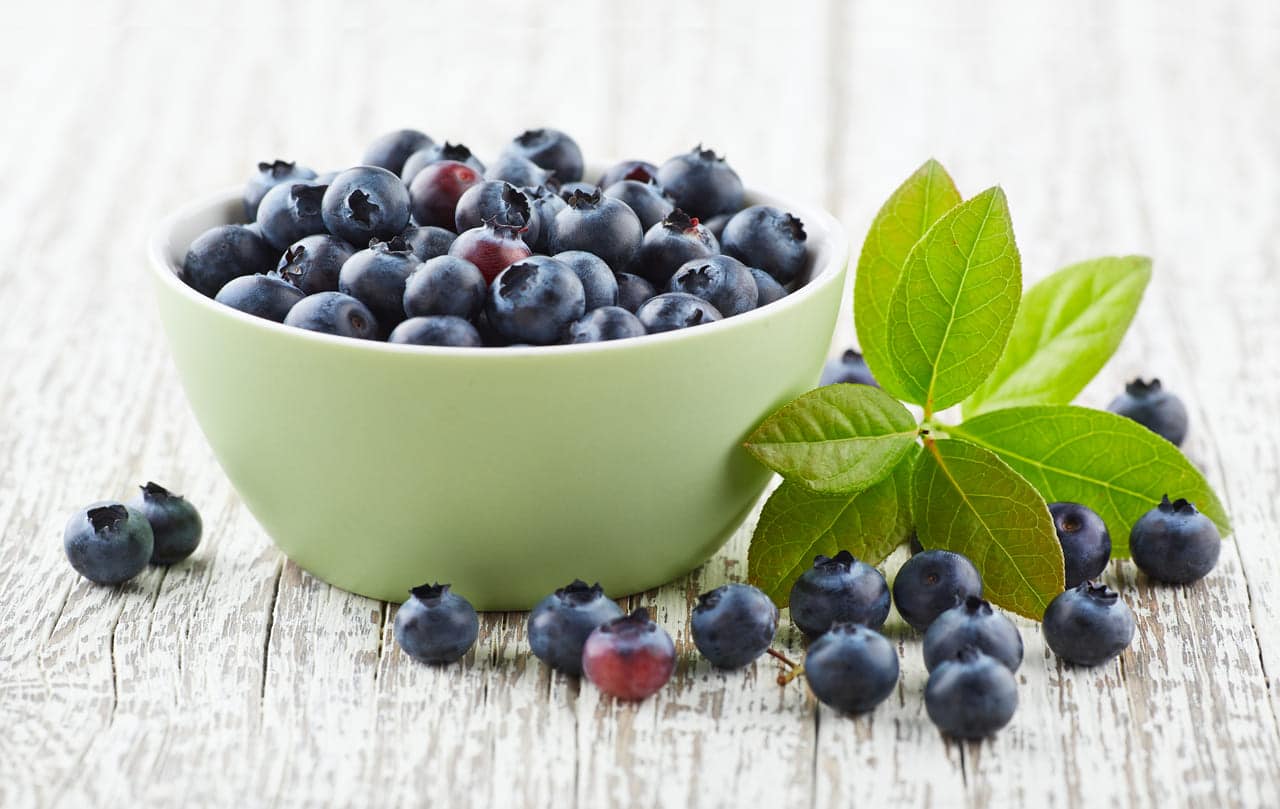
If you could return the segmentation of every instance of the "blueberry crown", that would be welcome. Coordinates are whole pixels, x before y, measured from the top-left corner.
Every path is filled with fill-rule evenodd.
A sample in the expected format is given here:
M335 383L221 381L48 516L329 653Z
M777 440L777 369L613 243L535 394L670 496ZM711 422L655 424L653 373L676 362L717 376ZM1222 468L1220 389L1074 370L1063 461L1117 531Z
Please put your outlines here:
M788 212L782 220L782 226L786 232L788 232L792 239L799 242L803 242L807 239L807 235L801 220Z
M372 224L372 220L379 208L366 192L358 189L351 192L347 199L347 205L351 212L351 217L361 224L368 226Z
M265 173L270 172L274 178L279 178L287 176L295 169L295 162L277 159L270 162L259 162L258 167L260 172Z
M1125 385L1125 390L1128 395L1135 397L1141 397L1150 396L1161 392L1162 388L1161 382L1158 378L1154 378L1148 382L1140 378L1136 378Z
M648 610L641 606L629 614L612 620L600 626L599 631L606 633L630 633L637 634L641 632L650 632L656 630L656 625L651 620Z
M531 146L545 139L546 132L542 128L526 130L515 138L515 141L522 146Z
M303 257L306 251L304 245L298 244L289 247L284 254L282 264L280 269L285 269L288 264L295 263Z
M446 141L440 148L439 155L441 159L452 160L459 162L464 162L472 157L472 151L466 146L460 143L456 144Z
M512 223L502 222L497 215L491 217L483 220L483 226L492 231L504 237L515 237L519 234L525 232L528 228L525 221L527 214L525 218L521 218L517 221ZM524 210L528 210L527 202Z
M1089 580L1078 585L1077 590L1090 599L1107 605L1111 605L1117 601L1119 597L1117 592L1111 589L1104 583Z
M527 223L530 217L530 210L529 199L525 193L510 183L503 182L502 201L515 213L519 215L522 223Z
M845 363L863 362L863 355L859 351L852 349L846 349L842 355L842 361Z
M1184 498L1180 498L1171 502L1166 493L1157 507L1163 513L1193 515L1198 513L1196 506Z
M847 550L840 550L832 558L820 554L815 557L812 568L826 572L840 572L849 570L858 560Z
M375 237L369 240L369 249L379 252L386 253L401 253L408 254L412 252L412 248L402 236L397 235L386 240Z
M182 499L182 496L174 493L162 486L154 482L150 481L140 487L146 499L162 500L167 499Z
M447 584L433 583L435 584L424 584L411 588L410 592L413 597L421 601L429 603L437 603L445 594L449 592L451 585Z
M637 165L628 171L622 178L624 180L629 180L651 184L656 184L656 177L644 165Z
M87 517L95 532L99 533L116 527L128 518L128 512L125 506L118 504L112 504L88 509Z
M992 615L993 609L990 603L981 597L971 595L961 599L957 596L957 605L962 607L968 615Z
M575 579L569 584L555 591L556 597L570 605L579 606L590 603L603 595L603 590L599 582L591 585L580 579Z
M713 608L719 603L727 589L727 585L723 585L698 596L695 610L708 609Z
M679 208L675 208L662 220L662 224L665 229L683 233L683 232L696 231L699 226L699 221L696 217L692 217Z
M602 197L599 189L587 190L579 189L575 189L564 197L567 204L574 209L590 209L596 207L600 204Z
M699 143L689 152L701 160L716 162L724 162L724 157L720 156L713 150L708 148L704 148L703 144Z

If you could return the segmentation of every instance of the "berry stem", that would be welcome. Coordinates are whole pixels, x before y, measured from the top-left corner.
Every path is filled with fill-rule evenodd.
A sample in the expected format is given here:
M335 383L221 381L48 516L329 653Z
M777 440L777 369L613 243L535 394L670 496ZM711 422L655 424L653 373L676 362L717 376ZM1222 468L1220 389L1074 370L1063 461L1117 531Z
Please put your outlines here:
M770 648L767 653L787 666L788 670L780 672L776 680L779 686L785 686L790 682L803 674L804 670L802 666L794 662L780 652Z

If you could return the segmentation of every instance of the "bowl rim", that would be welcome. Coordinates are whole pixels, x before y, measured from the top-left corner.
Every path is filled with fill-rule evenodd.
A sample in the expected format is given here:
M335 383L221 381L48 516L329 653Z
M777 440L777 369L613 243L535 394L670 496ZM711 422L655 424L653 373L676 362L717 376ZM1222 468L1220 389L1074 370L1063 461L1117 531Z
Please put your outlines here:
M180 267L170 258L175 232L184 222L215 209L226 209L241 201L243 190L239 185L193 199L161 219L154 227L148 241L148 262L151 272L172 291L216 312L218 316L239 319L245 326L296 339L313 340L355 350L401 354L448 357L497 358L525 355L552 356L628 350L637 346L656 346L664 342L698 339L700 335L727 333L734 329L750 328L759 321L800 306L843 277L842 272L851 257L848 233L838 219L819 206L786 202L768 194L749 189L746 193L751 205L766 204L796 213L803 222L819 221L827 233L823 244L833 248L822 263L816 259L808 283L778 300L763 307L696 327L603 342L511 347L488 347L426 346L357 339L291 327L220 304L182 282L178 275Z

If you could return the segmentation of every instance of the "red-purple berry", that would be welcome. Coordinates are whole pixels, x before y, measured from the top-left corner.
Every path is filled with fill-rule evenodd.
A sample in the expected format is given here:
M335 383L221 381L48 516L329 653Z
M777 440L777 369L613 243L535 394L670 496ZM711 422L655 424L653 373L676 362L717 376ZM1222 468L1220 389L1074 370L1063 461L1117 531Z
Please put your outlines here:
M645 699L658 691L670 680L675 668L675 646L668 633L651 620L646 609L640 608L629 615L615 619L596 628L588 637L583 649L583 669L588 679L602 691L618 699L636 701Z

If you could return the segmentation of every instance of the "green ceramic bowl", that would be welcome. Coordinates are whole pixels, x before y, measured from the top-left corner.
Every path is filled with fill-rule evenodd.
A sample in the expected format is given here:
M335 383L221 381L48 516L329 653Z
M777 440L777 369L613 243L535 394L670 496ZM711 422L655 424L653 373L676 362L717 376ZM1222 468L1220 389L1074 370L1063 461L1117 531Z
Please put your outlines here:
M740 445L762 417L816 383L828 348L842 295L849 244L845 230L825 212L752 194L749 201L777 203L803 218L809 237L811 264L806 285L777 303L724 321L670 333L605 343L537 348L471 349L422 347L358 341L289 328L218 305L184 285L175 274L191 241L208 227L239 220L239 189L187 206L162 224L151 245L150 261L159 308L183 386L199 423L233 486L276 544L298 565L335 586L375 598L402 602L411 586L428 581L450 582L479 609L523 609L575 578L599 582L615 597L652 588L688 572L713 554L743 521L771 476Z

